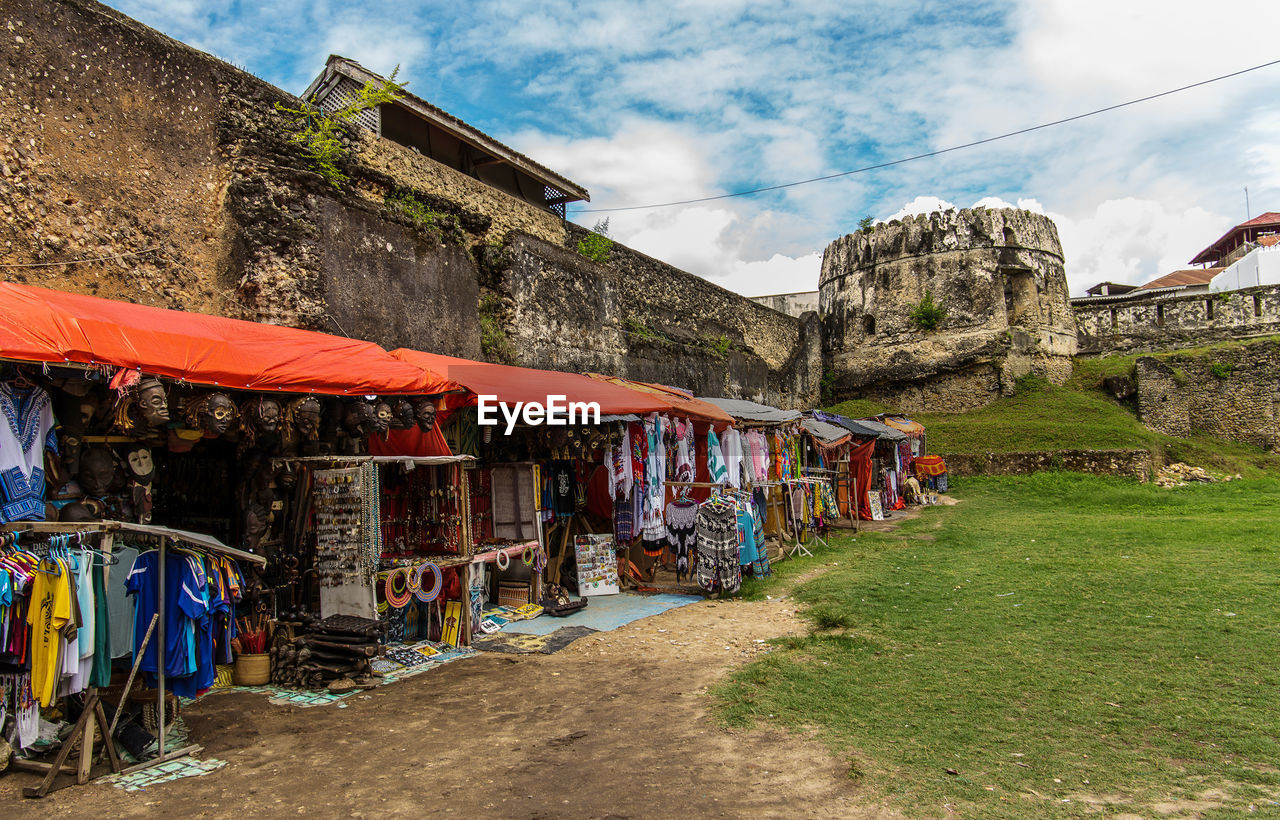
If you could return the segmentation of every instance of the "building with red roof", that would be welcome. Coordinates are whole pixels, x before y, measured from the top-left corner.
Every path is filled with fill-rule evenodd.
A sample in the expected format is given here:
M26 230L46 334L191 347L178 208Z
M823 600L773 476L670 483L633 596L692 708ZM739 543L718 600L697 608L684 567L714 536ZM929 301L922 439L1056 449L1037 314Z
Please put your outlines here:
M1234 227L1216 241L1196 255L1189 263L1221 267L1226 267L1236 260L1262 239L1280 235L1280 212L1267 212ZM1269 242L1277 241L1271 238Z

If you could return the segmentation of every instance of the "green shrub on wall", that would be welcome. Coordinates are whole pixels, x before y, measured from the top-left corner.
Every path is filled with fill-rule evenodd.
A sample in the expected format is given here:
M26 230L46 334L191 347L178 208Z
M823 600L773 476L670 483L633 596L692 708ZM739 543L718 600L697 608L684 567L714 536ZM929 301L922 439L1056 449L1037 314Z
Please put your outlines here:
M589 235L578 241L576 248L577 253L590 260L600 264L606 264L609 260L614 241L608 237L609 227L609 219L607 218L596 223Z
M303 101L298 108L292 108L277 102L274 109L291 119L290 141L299 146L314 170L336 189L349 179L337 165L348 153L341 140L343 131L354 123L359 114L383 104L390 103L404 96L404 84L395 82L399 69L398 65L388 78L380 82L369 81L357 93L355 99L337 110L326 113L309 101Z
M911 323L921 330L928 332L936 329L946 317L946 311L942 304L934 301L930 291L926 290L922 299L911 311L909 317Z

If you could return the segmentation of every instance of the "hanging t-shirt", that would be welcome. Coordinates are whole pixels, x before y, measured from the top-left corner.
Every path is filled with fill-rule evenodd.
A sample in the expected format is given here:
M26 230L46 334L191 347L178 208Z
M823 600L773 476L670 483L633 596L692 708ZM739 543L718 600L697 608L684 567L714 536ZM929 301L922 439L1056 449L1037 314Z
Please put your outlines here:
M90 685L101 688L110 685L111 673L111 626L106 586L105 558L95 555L92 566L92 576L95 630L94 634L92 667L90 675Z
M139 551L133 547L123 546L115 549L112 555L118 559L118 563L108 570L108 576L106 580L106 593L110 630L110 650L112 659L127 656L134 651L133 635L134 613L133 603L129 597L127 584L129 573L139 555Z
M19 388L8 382L0 382L0 413L5 417L0 422L0 521L45 520L45 503L44 453L46 448L58 451L50 395L41 387Z
M40 562L33 584L28 619L31 625L32 637L30 652L33 694L42 706L51 706L56 697L61 667L59 649L63 639L62 632L72 616L71 597L68 574L59 563L47 559Z
M185 556L170 552L167 557L165 568L165 628L166 676L180 677L194 670L192 652L195 647L194 620L203 616L207 609L207 599L202 585ZM126 587L135 600L134 642L135 655L153 617L159 610L159 551L149 551L139 555L127 577ZM157 649L158 628L146 650L139 668L145 672L158 672Z

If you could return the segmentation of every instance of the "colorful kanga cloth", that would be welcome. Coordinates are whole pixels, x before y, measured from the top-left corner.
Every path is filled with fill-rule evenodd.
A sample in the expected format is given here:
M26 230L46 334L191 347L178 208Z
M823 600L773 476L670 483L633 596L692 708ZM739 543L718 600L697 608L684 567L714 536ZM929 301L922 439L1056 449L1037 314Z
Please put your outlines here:
M742 484L744 463L741 435L735 428L727 428L720 440L722 452L726 468L726 480L730 486L736 489L741 488Z
M44 454L46 448L57 452L55 424L49 393L39 387L23 389L6 382L0 382L0 410L6 418L0 425L0 498L0 521L45 520L45 495Z
M714 430L709 428L707 435L707 464L711 483L722 484L728 483L728 471L725 463L725 459L720 442Z

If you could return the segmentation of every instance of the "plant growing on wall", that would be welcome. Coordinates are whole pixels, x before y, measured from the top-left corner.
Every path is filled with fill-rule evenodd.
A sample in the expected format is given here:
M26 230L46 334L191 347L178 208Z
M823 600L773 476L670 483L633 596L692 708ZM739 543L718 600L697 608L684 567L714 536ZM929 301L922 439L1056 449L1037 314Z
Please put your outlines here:
M613 242L609 237L609 219L606 218L597 222L588 236L578 241L576 248L577 253L590 260L605 265L609 260Z
M481 345L483 354L488 361L503 364L512 364L515 360L515 352L502 322L502 303L499 296L491 292L482 294L478 306L478 313L481 335Z
M934 301L930 291L926 290L922 299L909 313L910 322L921 330L928 332L936 329L946 317L946 311L942 304Z
M1213 362L1210 367L1211 372L1214 377L1223 380L1228 379L1232 374L1233 368L1230 364L1219 362Z
M874 228L874 220L871 216L867 215L860 219L858 226L858 230L866 230Z
M349 178L337 165L348 153L341 140L342 132L352 124L361 113L383 104L391 103L404 96L404 84L394 81L399 71L398 65L388 78L380 82L369 81L358 91L354 99L341 108L326 113L309 101L303 101L299 108L292 108L277 102L274 108L291 120L290 141L301 148L303 154L311 163L313 169L335 188L339 188Z

